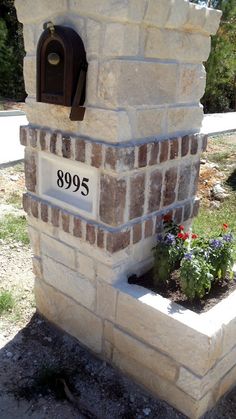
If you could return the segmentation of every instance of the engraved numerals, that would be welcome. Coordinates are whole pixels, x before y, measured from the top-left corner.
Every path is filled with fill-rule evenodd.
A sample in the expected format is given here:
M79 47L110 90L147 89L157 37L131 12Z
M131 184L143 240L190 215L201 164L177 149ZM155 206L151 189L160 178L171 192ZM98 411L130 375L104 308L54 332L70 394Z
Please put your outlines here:
M70 172L65 172L62 170L58 170L57 173L57 185L59 188L63 188L66 190L73 188L73 192L78 192L80 189L80 191L83 196L88 196L89 192L89 187L88 182L89 184L89 179L84 177L82 179L77 175L73 175L72 176Z

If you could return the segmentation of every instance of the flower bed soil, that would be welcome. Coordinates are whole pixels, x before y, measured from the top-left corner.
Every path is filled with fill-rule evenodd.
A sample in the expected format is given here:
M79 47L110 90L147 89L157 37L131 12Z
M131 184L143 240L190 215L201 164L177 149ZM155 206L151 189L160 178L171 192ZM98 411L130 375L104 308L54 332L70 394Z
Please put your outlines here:
M128 284L135 284L146 288L172 301L182 306L199 314L207 311L229 295L232 291L236 290L236 274L232 280L226 279L213 284L209 294L205 295L202 299L196 299L189 301L181 290L180 287L178 275L178 271L176 271L172 274L170 279L167 284L160 284L158 287L153 285L153 271L151 270L139 277L135 275L128 278Z

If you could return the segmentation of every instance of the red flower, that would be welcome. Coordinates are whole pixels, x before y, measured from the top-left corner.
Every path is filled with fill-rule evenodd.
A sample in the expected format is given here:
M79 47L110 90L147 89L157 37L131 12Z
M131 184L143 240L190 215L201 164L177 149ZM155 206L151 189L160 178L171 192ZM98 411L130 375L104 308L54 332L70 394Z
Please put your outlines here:
M198 237L198 235L196 234L192 234L192 239L197 239Z
M163 216L163 220L164 222L168 222L172 221L172 217L171 213L167 213L169 214L166 214Z
M180 231L184 231L184 226L182 225L180 225L179 228Z
M184 236L184 240L188 239L189 237L189 233L185 233Z
M228 228L228 224L224 223L223 225L223 229L227 230Z
M178 233L177 237L181 239L184 239L185 235L186 234L181 233Z

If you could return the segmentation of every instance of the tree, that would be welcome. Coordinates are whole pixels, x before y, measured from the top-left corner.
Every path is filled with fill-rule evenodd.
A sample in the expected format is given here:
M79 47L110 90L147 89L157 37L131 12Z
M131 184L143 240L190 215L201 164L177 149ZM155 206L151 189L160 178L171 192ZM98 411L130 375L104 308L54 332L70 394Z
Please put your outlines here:
M23 59L25 52L24 53L23 34L23 25L18 22L14 5L14 0L1 0L0 7L0 98L5 98L24 101L26 95L25 92L23 74Z
M211 53L208 60L205 65L206 66L207 76L206 90L201 102L203 103L205 112L223 112L236 110L236 0L208 0L203 1L199 0L194 0L195 3L208 5L211 7L219 9L223 12L219 29L216 35L212 37L212 46Z

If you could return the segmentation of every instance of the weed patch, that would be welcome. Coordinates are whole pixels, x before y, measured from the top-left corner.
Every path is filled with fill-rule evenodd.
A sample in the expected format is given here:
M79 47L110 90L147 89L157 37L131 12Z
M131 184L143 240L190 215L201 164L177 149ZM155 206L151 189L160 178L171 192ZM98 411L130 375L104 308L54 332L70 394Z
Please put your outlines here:
M0 294L0 315L4 313L12 310L14 306L14 299L11 293L12 292L6 291L2 291Z
M13 241L20 242L26 245L30 244L29 243L29 237L27 231L27 224L25 216L16 216L9 214L5 216L0 220L0 239L5 240L3 241L9 242Z

